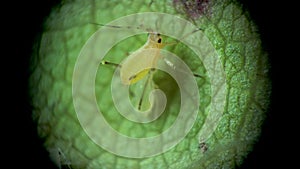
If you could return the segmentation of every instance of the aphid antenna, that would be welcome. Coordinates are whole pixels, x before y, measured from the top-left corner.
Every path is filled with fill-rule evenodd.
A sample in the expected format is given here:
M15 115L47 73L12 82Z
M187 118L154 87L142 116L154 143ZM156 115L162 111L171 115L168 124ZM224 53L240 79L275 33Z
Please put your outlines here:
M91 22L90 24L101 26L103 26L115 28L124 28L122 26L110 25L98 23Z
M184 35L179 39L177 40L180 41L181 41L190 35L191 35L196 32L200 31L204 31L203 30L202 28L199 28L195 29L195 30Z
M145 28L143 24L141 24L135 27L136 26L124 26L114 25L104 24L92 22L89 23L91 24L101 26L114 28L121 29L127 28L128 29L135 29L139 30L141 29L147 32L148 32L148 36L150 34L161 34L157 31L152 30L154 29L149 28Z
M104 27L108 27L122 29L126 28L129 29L135 29L139 30L144 28L143 24L140 24L140 25L136 27L130 26L126 26L112 25L98 23L92 22L90 22L90 24L97 25L102 27L102 26ZM150 32L154 32L149 29L145 29L145 31Z

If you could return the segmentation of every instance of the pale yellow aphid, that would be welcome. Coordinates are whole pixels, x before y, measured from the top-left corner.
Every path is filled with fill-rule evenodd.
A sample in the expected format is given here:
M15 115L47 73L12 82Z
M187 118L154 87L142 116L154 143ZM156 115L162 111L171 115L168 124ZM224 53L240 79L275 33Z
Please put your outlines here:
M163 41L162 37L159 33L155 32L151 32L148 34L148 38L145 44L137 50L131 53L125 60L121 65L113 63L106 61L102 61L101 64L106 64L110 65L119 66L120 68L120 74L121 80L124 85L130 85L135 83L139 81L145 77L145 76L149 75L161 57L160 53L160 49L168 45L172 45L177 44L177 42L169 43L163 43ZM143 91L139 105L139 110L142 103L144 93ZM98 24L96 25L107 26L116 28L120 28L122 27L107 25ZM145 50L150 48L155 49L159 49L157 50ZM198 77L202 77L200 75L194 74L194 76ZM169 66L172 66L172 63L171 63L167 61ZM149 76L148 79L149 81Z
M158 59L160 59L160 50L152 50L154 51L144 50L147 49L152 48L159 49L163 48L166 44L163 44L161 35L158 33L149 33L148 39L146 43L140 48L136 51L134 52L122 63L120 71L120 76L123 84L128 85L136 83L147 75L153 66L154 67L157 63ZM153 55L150 58L149 55Z
M134 84L143 78L148 74L151 69L150 68L155 66L157 62L160 57L160 51L158 50L152 51L154 52L149 53L149 50L144 50L147 49L152 48L156 49L160 49L167 45L174 44L176 43L172 43L164 44L162 42L162 38L160 34L155 32L150 32L148 36L148 40L147 41L144 45L134 52L133 51L124 62L120 65L106 61L102 61L101 64L108 64L121 67L120 74L121 79L123 84L128 85ZM95 23L93 23L93 24L115 28L123 28L119 26L107 25L106 25ZM150 58L149 55L153 55Z
M137 50L131 53L125 61L120 65L106 61L102 61L101 64L108 64L121 67L120 72L120 76L123 84L128 85L134 84L146 76L149 72L157 63L160 58L160 50L158 50L168 45L172 45L177 44L177 42L169 43L164 43L160 34L156 32L150 32L148 36L147 42L141 47ZM98 25L111 27L116 28L123 28L119 26L107 25L105 25L96 23L92 23ZM147 50L145 49L150 49L148 48L159 49L157 50ZM199 29L189 33L191 34L201 29ZM197 77L201 77L200 75L194 74ZM150 58L149 55L153 55Z

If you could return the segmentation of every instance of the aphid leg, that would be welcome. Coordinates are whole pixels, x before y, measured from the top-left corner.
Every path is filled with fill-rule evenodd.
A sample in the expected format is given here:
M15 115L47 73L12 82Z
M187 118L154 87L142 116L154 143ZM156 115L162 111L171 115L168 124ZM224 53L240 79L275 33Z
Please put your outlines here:
M166 46L169 46L178 44L180 42L167 42L162 45Z
M179 39L175 40L177 41L175 42L164 43L164 47L165 46L175 45L179 43L184 39L190 35L198 31L202 30L204 29L199 28L195 30L184 35Z
M165 58L163 58L163 61L169 66L173 69L175 70L176 68L178 72L179 71L181 70L178 70L174 64L172 62ZM194 73L193 74L194 76L198 78L202 78L204 77L198 74ZM186 73L188 72L183 72Z
M117 67L121 67L121 65L119 64L114 63L107 61L104 60L100 62L102 63L100 64L105 65L109 65Z
M138 110L141 110L141 108L143 101L146 89L149 83L152 78L152 72L155 71L155 68L151 68L149 72L148 71L147 80L145 82L144 86L143 84L143 89L138 105Z
M150 1L148 6L151 7L151 6L154 1L155 0L152 0Z
M194 73L193 74L194 76L199 78L203 78L204 77L198 74Z

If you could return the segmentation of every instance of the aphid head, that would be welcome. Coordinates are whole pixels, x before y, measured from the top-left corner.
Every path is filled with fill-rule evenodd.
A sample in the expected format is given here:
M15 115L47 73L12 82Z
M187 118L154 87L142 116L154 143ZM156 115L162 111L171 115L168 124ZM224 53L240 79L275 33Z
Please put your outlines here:
M151 43L156 44L154 43L162 44L162 38L160 34L156 32L150 32L152 33L148 33L148 39L150 42Z

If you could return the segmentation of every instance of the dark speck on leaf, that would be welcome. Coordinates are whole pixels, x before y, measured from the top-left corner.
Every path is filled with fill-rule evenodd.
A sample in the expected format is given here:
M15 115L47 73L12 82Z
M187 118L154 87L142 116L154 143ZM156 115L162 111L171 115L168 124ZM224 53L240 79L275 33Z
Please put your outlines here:
M196 19L208 13L209 11L210 4L210 0L173 0L173 3L178 12L186 14L186 15L192 19Z

